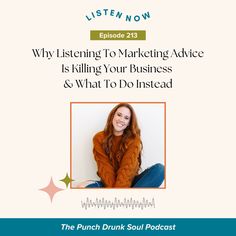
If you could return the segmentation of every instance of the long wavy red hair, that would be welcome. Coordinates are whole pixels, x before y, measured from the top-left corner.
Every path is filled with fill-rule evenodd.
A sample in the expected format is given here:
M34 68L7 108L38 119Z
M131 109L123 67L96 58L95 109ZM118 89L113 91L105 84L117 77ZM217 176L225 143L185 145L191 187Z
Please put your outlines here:
M108 117L104 132L106 136L103 143L103 147L106 153L112 161L122 158L124 154L127 149L127 141L131 139L136 139L134 138L139 137L140 141L140 146L141 146L140 150L142 150L142 143L141 139L140 134L141 133L138 125L137 118L135 112L133 108L130 104L126 103L121 103L117 105L111 110L111 111ZM120 108L121 107L125 107L129 109L131 113L129 124L124 131L118 151L116 157L113 157L112 154L111 150L112 146L112 138L114 137L113 130L113 126L112 122L115 114L118 108ZM141 151L140 151L138 159L139 163L139 168L141 165Z

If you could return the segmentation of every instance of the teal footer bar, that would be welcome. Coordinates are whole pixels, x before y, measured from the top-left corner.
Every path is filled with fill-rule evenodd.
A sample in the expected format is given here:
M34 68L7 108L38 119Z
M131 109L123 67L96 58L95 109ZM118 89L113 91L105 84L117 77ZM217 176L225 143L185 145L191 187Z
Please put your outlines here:
M170 218L156 219L143 218L133 219L121 218L117 219L95 218L90 219L90 218L47 218L43 219L41 218L5 218L0 220L0 235L22 235L26 236L31 235L46 235L55 236L66 235L70 236L77 235L129 235L172 235L190 236L201 235L212 235L216 236L221 235L236 235L236 218L219 218L215 219L205 218L190 219L180 218Z

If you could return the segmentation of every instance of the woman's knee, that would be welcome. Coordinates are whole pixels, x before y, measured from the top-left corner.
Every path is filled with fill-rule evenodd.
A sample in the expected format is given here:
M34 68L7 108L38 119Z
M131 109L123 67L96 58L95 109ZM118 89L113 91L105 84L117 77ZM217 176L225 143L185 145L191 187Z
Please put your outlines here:
M165 174L164 173L164 168L165 170L164 165L160 164L162 163L158 163L150 167L150 171L152 171L160 174L161 173Z
M162 164L158 163L145 170L144 172L139 175L133 184L132 188L133 187L159 187L162 183L164 180L165 175L164 172L164 167Z

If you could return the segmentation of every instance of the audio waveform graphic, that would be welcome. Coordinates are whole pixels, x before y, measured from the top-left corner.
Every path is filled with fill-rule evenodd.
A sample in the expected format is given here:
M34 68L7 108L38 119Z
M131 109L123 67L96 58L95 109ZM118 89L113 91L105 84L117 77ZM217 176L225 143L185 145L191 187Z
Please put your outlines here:
M83 209L87 210L90 208L112 209L114 210L119 208L134 209L142 209L142 210L146 208L155 208L155 199L153 198L150 200L149 200L144 197L140 200L136 200L131 197L132 198L124 198L123 200L117 199L119 198L114 198L114 200L108 200L104 198L98 199L100 198L95 198L97 199L93 200L87 197L85 201L81 201L81 205Z

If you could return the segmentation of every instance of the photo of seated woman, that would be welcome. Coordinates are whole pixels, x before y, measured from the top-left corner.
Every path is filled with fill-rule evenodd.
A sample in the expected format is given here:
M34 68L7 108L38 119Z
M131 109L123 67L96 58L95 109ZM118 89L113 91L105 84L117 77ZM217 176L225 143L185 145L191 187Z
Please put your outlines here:
M164 123L164 104L139 104L120 103L116 104L108 104L113 106L106 119L103 129L95 131L95 133L91 136L92 142L92 158L95 163L95 167L92 171L92 175L87 174L88 177L81 181L76 181L73 183L73 187L78 188L158 188L163 184L165 176L164 158ZM143 140L141 134L145 132L140 128L136 112L134 108L136 106L141 117L139 119L145 118L146 127L149 134L146 132L146 135ZM143 154L145 149L144 142L145 144L149 141L150 150L153 154L151 160L147 160L148 157L144 157L146 165L142 165L144 159ZM72 163L73 169L72 174L73 179L79 179L73 173L75 172L79 174L75 167L72 158ZM152 132L160 132L160 134L150 135ZM94 174L98 175L95 179L91 178ZM148 121L155 123L151 126ZM160 150L154 149L159 146ZM144 123L141 127L145 128ZM79 108L79 104L75 104ZM82 104L88 106L90 104ZM146 166L144 170L142 166ZM99 104L100 106L105 104Z

